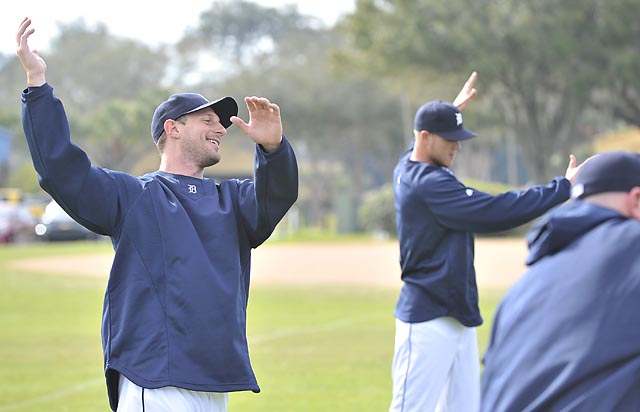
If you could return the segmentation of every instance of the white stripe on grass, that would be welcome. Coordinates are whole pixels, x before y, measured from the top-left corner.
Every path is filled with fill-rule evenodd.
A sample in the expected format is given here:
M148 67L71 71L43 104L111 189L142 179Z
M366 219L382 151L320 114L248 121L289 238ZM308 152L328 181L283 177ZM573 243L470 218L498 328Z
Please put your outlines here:
M316 333L326 331L347 327L366 320L364 319L351 318L349 319L343 319L322 325L313 325L291 328L283 328L264 334L247 338L252 345L253 344L275 340L281 338L295 335ZM104 384L105 380L101 378L73 386L65 390L56 392L31 399L11 404L0 405L0 412L2 412L31 407L35 405L41 404L89 389L100 384Z
M100 384L104 384L105 382L104 378L102 378L76 385L64 390L48 394L35 398L10 404L0 405L0 411L4 412L24 408L26 408L52 401L72 394L84 391Z
M351 326L369 320L362 318L351 318L347 319L343 319L322 325L317 325L301 326L289 328L283 328L277 329L269 333L263 334L256 336L248 336L248 340L250 344L260 343L279 339L280 338L304 334L310 334L320 332L329 331Z

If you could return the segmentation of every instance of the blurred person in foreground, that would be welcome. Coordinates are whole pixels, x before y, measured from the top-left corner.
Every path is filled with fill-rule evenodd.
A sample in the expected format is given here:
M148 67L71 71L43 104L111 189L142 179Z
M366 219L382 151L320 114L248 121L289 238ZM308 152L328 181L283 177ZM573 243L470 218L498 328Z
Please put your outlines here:
M457 153L462 148L461 142L477 135L464 127L461 109L477 94L474 85L478 75L474 71L452 104L438 100L426 103L417 110L414 121L414 140L412 148L401 157L394 171L394 190L397 228L400 247L400 261L403 284L394 314L396 318L395 348L392 368L393 390L390 412L431 412L435 410L454 412L476 412L480 406L480 363L476 329L482 322L478 304L478 295L474 265L474 234L502 231L522 225L541 215L551 208L569 199L571 190L571 182L578 170L575 157L571 155L565 176L555 178L551 183L508 192L495 196L468 187L458 180L450 168Z
M298 176L295 155L283 133L279 107L264 98L245 97L250 119L248 123L237 117L237 103L230 96L211 102L199 94L185 93L172 95L157 107L151 121L151 136L160 153L159 170L140 177L93 166L85 153L70 141L70 129L63 106L45 79L46 64L36 51L29 48L28 39L34 32L29 18L22 21L17 34L18 54L27 75L27 86L22 95L23 126L40 184L74 219L96 233L110 236L116 252L105 295L102 328L105 376L111 409L121 412L142 411L164 411L221 412L227 409L228 391L260 391L250 363L246 334L246 313L249 291L251 250L265 241L297 198ZM233 123L255 142L255 181L234 179L217 182L204 177L204 169L219 162L224 135Z
M575 200L551 212L534 226L528 236L530 254L526 262L529 268L518 282L507 292L496 312L489 346L484 356L484 370L482 380L482 412L540 411L567 412L587 411L618 412L640 412L640 154L623 151L612 151L597 155L583 166L576 178L572 196Z

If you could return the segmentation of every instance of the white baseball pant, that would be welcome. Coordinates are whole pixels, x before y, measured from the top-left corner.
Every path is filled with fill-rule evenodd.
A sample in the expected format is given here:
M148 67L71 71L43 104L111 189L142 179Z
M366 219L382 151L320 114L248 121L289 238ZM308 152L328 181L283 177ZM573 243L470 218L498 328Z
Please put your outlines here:
M466 327L452 317L444 317L425 322L407 323L396 319L395 351L392 368L393 394L389 412L478 412L480 404L480 367L476 328Z
M178 411L185 412L227 412L228 394L226 393L204 392L188 390L175 387L166 387L155 389L150 389L142 388L134 384L121 374L119 382L119 399L117 412L174 412Z

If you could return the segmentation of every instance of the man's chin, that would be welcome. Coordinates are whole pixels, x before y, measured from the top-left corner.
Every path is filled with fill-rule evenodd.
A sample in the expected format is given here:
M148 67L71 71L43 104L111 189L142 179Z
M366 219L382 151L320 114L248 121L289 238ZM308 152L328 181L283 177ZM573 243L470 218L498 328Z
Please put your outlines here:
M204 165L203 168L213 166L219 163L221 159L220 156L215 156L217 157L212 157L208 159L207 160Z

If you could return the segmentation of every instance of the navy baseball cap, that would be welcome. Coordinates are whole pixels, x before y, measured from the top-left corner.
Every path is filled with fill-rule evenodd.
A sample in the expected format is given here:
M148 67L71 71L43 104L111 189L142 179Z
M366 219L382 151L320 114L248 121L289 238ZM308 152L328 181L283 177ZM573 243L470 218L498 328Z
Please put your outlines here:
M211 107L220 119L221 124L227 129L232 124L230 118L238 115L238 106L236 102L233 98L228 96L214 101L209 101L200 94L192 93L172 94L166 101L165 101L158 106L154 112L151 124L151 134L155 144L164 131L164 125L165 121L170 119L174 120L184 115L195 112L204 108Z
M477 136L477 134L463 127L462 113L455 105L441 100L435 100L427 103L420 107L415 114L414 123L414 130L419 131L425 130L431 133L437 134L447 140L456 141L465 140Z
M591 195L606 192L628 192L635 187L640 187L640 154L628 151L609 151L597 155L587 161L580 169L575 179L572 189L572 198L581 199Z

